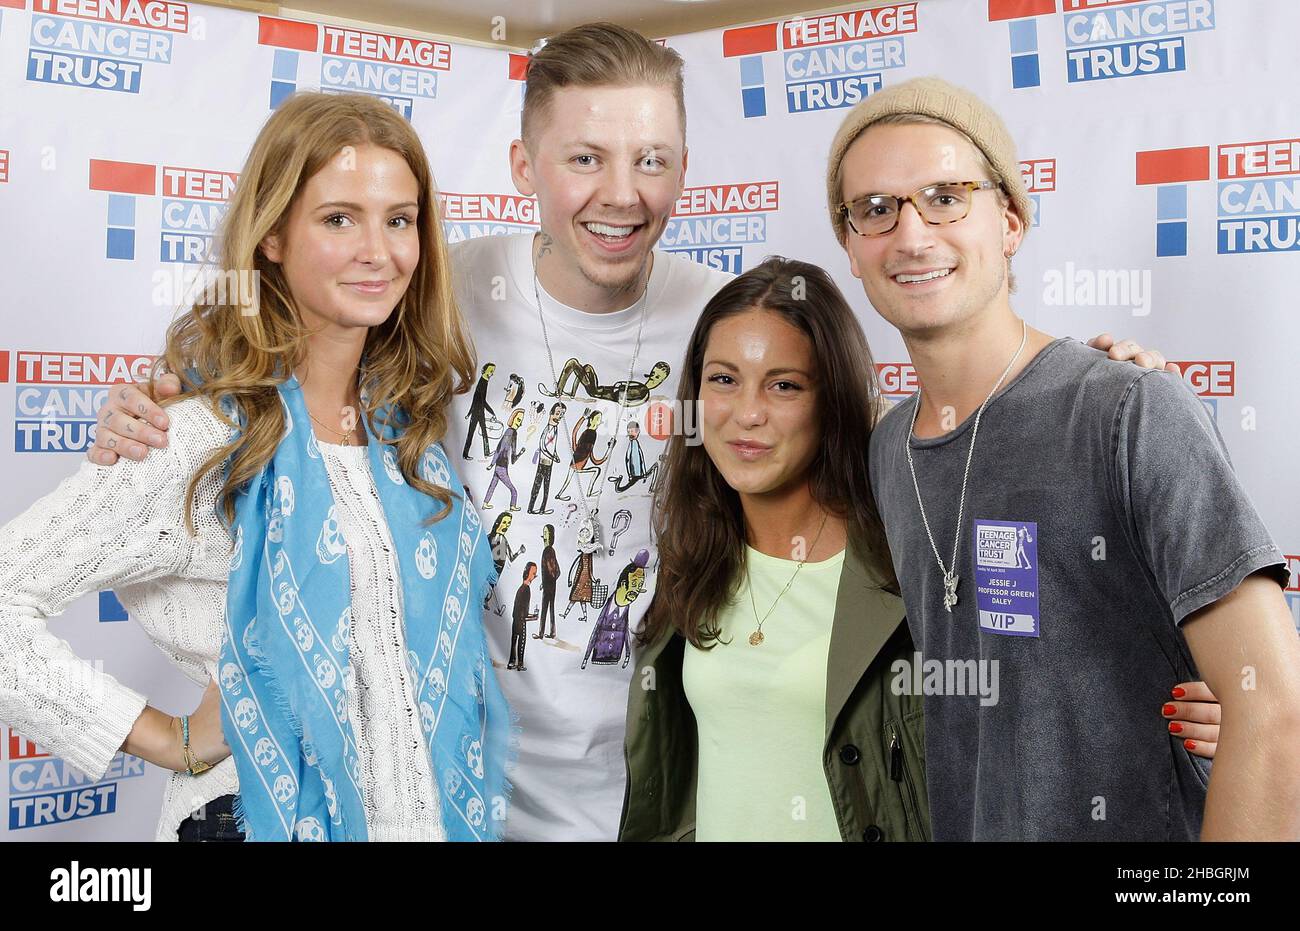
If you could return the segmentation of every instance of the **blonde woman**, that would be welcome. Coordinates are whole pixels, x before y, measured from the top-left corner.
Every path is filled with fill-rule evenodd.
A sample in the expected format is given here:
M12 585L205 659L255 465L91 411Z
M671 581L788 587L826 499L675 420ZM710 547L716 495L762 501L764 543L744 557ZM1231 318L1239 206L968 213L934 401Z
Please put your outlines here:
M485 651L480 609L495 574L483 528L441 448L448 400L465 389L474 364L454 300L428 160L411 125L374 97L314 94L291 97L270 117L254 143L223 223L218 271L227 276L252 269L259 279L257 307L237 302L193 305L169 328L163 358L184 389L167 403L171 438L164 454L110 468L88 463L0 532L0 719L91 777L100 778L119 748L173 772L165 793L157 839L221 837L252 840L493 839L503 824L508 713ZM195 714L177 720L110 676L96 671L47 630L45 621L84 594L111 587L161 650L196 683L211 683Z

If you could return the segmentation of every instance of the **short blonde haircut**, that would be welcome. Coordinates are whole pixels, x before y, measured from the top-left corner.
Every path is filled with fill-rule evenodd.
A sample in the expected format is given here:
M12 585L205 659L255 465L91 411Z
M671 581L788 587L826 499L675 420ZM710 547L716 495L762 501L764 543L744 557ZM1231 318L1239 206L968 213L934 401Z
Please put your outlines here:
M590 23L578 26L552 38L529 58L521 120L521 139L530 147L537 131L537 122L545 118L550 101L556 89L567 87L599 87L664 86L671 90L676 100L683 136L686 128L682 58L676 51L648 39L635 32L611 23Z

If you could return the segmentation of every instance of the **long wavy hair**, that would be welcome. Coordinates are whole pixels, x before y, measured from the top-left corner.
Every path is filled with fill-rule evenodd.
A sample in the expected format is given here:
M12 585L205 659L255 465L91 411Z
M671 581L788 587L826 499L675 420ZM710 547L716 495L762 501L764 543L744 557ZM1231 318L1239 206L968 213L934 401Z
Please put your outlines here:
M692 333L680 375L678 399L682 409L699 403L703 362L711 332L720 321L753 309L774 314L802 332L811 343L818 386L817 418L808 427L821 433L818 453L809 468L809 487L816 502L846 521L850 540L857 546L885 589L897 594L898 585L869 479L868 443L882 407L876 371L864 333L839 289L823 269L805 262L774 256L726 284L706 305ZM737 595L744 580L746 534L740 500L711 460L703 444L688 442L680 429L669 440L665 478L654 498L653 523L660 561L654 598L638 635L643 643L654 642L666 629L675 629L697 648L709 648L719 639L718 614Z
M198 395L209 399L222 420L235 426L221 411L222 400L233 402L245 422L238 438L213 453L188 484L187 527L193 534L192 509L200 476L230 457L232 462L217 502L229 522L233 522L235 494L270 460L283 435L285 420L277 389L306 358L308 333L280 265L269 260L258 247L269 233L282 234L291 208L307 181L349 146L376 145L403 157L419 185L418 211L419 259L407 289L387 321L368 330L358 386L365 389L362 413L375 436L390 421L400 430L396 439L383 441L395 447L399 468L409 484L440 502L429 523L449 513L453 492L424 480L418 469L425 448L444 437L447 425L446 408L453 395L467 391L474 368L473 352L453 293L450 264L432 176L423 146L410 123L381 101L369 95L304 92L291 96L267 120L254 142L222 221L215 267L221 275L259 273L258 312L245 314L240 295L217 292L218 302L197 300L168 327L162 368L179 376L183 391L165 405Z

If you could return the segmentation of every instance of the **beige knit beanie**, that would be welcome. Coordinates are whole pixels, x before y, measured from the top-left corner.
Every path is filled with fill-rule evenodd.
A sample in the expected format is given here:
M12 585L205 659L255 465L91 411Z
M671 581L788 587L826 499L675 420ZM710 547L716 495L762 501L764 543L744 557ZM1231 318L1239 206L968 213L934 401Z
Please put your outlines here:
M833 140L827 165L827 195L832 224L841 246L846 242L845 217L836 210L843 200L839 175L841 163L848 148L872 123L888 115L901 114L923 114L946 123L968 135L988 159L1027 231L1032 217L1032 205L1023 181L1013 141L1003 121L990 107L972 93L935 77L924 77L910 80L875 93L856 105L847 115Z

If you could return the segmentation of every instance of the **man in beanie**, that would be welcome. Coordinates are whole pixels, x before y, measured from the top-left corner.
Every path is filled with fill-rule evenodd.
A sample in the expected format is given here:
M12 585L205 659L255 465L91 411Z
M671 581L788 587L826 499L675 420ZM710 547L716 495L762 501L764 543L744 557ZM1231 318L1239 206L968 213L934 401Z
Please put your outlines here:
M1010 263L1030 225L1030 208L1011 137L1000 118L974 95L937 79L923 77L875 94L849 112L832 144L826 179L832 225L872 305L903 334L921 389L884 418L871 437L872 478L925 675L928 782L935 839L1175 840L1300 837L1300 744L1282 737L1300 731L1300 649L1280 587L1288 584L1285 563L1232 471L1221 437L1201 403L1175 374L1111 362L1102 353L1029 327L1010 307ZM1200 675L1222 702L1222 730L1213 773L1184 746L1199 737L1196 723L1165 727L1145 710L1168 696L1169 683ZM984 705L976 694L946 694L935 667L998 677L998 702ZM904 689L923 676L899 675Z

